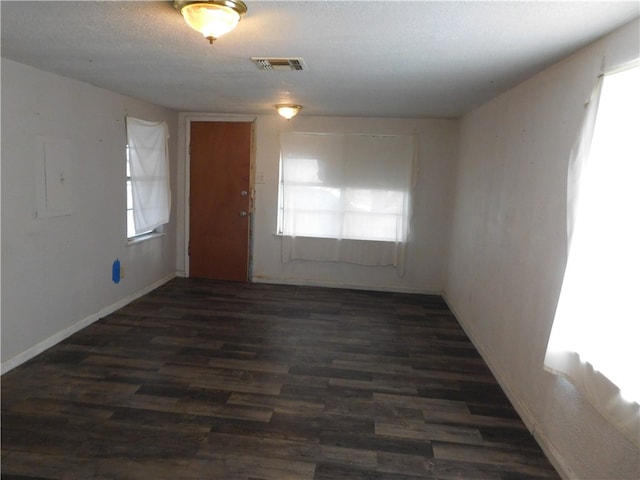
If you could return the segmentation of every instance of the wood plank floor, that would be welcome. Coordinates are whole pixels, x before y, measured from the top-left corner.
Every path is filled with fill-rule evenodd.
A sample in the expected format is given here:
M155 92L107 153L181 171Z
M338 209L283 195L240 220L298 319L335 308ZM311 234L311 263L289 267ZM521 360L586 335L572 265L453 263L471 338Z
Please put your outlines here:
M525 427L478 354L440 297L318 288L177 279L81 331L2 377L2 479L129 479L355 480L467 479L493 480L559 478Z

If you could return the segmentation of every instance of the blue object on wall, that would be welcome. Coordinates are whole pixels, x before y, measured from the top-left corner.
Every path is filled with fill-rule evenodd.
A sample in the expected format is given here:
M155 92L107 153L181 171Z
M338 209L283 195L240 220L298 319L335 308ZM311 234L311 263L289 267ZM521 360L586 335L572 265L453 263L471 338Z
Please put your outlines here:
M120 263L119 259L117 259L113 262L112 269L112 278L113 282L117 284L118 283L120 282Z

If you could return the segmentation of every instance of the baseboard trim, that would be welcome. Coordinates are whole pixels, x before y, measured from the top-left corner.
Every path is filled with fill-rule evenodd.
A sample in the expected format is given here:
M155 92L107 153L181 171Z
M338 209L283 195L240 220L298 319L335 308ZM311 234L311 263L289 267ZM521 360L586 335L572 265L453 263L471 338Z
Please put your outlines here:
M462 317L449 300L445 292L441 295L462 328L480 354L501 387L530 432L541 448L553 466L564 480L577 480L578 478L555 446L540 429L538 422L526 403L511 389L500 369L495 365L486 351L481 345L478 340L473 329L466 324L462 319Z
M441 289L425 289L411 288L404 286L396 286L392 285L388 286L356 284L352 283L333 282L329 281L294 277L273 277L261 275L253 275L251 281L255 283L276 284L286 285L305 286L348 289L374 291L415 294L434 295L442 295Z
M170 281L176 277L176 273L172 273L115 303L104 308L57 333L43 341L11 358L0 365L0 375L3 375L72 335L95 322L101 318L112 313Z

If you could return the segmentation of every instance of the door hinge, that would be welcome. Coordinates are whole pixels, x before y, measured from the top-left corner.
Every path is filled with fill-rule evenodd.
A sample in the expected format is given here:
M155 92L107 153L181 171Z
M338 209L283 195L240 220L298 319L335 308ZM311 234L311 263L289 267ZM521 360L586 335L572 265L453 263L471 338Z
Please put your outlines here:
M188 246L188 256L190 256L191 241L189 241Z
M188 149L188 154L191 155L192 151L192 146L190 143Z

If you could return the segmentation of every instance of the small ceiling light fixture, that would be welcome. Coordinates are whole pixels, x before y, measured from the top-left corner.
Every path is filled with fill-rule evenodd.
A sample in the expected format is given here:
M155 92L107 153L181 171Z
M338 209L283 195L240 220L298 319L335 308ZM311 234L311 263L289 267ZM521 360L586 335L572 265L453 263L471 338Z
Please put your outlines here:
M206 39L211 43L218 38L234 29L240 20L241 16L247 12L247 7L241 0L220 0L198 1L174 0L174 6L182 15L189 26L195 30L201 32Z
M293 104L278 104L275 106L279 115L283 117L288 120L292 118L297 115L302 108L302 106Z

